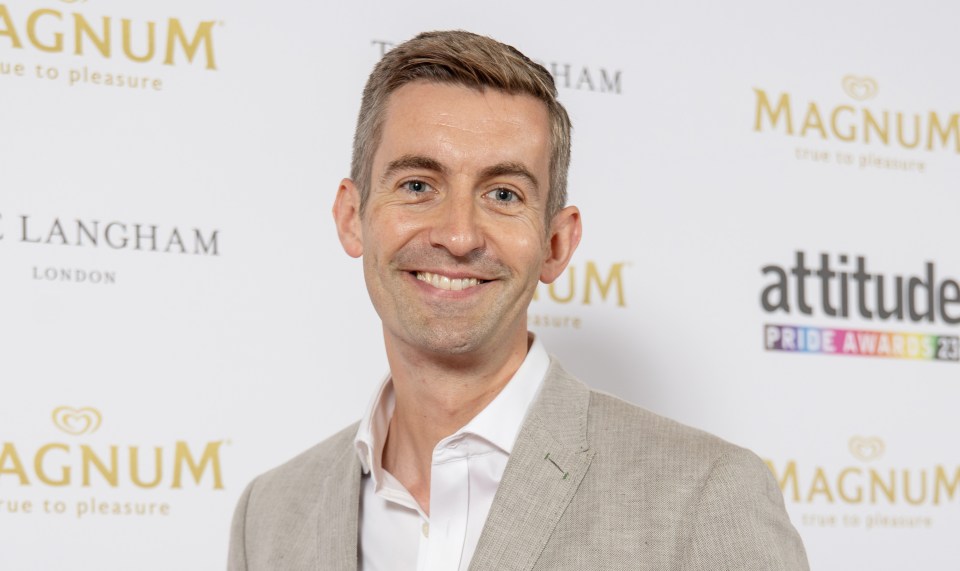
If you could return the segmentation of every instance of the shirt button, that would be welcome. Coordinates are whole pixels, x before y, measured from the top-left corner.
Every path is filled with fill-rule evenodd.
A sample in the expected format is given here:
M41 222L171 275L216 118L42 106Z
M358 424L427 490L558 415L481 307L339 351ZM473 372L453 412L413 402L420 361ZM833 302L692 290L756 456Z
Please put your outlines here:
M423 523L422 526L422 531L423 535L425 538L429 538L429 523Z

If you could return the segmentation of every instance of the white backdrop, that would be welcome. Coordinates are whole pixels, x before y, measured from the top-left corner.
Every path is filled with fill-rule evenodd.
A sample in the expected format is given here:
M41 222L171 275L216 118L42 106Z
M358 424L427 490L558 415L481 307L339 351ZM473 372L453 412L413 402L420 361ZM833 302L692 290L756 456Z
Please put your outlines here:
M955 73L955 26L960 9L951 4L888 2L727 3L499 2L479 4L172 1L154 4L101 0L9 0L0 4L0 236L0 569L222 569L233 504L247 481L358 418L386 368L378 321L366 298L359 263L340 252L329 212L338 182L348 171L350 144L363 81L384 49L425 29L466 28L509 42L553 70L575 126L570 196L582 209L586 234L569 276L541 289L530 311L532 327L573 372L593 386L751 448L768 461L784 488L789 510L816 569L960 569L960 455L955 441L960 297L956 220L960 209L960 84ZM903 316L877 316L877 284L884 282L886 309L894 309L897 276L904 290ZM811 273L795 267L799 251ZM833 334L835 355L822 350Z

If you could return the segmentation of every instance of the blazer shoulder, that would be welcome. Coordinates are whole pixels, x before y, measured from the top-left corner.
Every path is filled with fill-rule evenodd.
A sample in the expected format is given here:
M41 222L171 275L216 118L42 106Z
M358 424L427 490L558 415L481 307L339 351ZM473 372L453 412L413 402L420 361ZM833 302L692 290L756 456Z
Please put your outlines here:
M321 514L325 525L329 525L333 536L343 530L356 529L358 490L361 467L352 443L359 423L355 423L283 464L256 477L245 489L238 502L232 522L228 566L230 570L302 568L322 554L319 549ZM353 536L346 532L347 546Z
M643 473L649 476L668 477L673 481L686 481L695 488L700 486L720 468L733 469L751 482L762 483L761 489L766 488L773 478L763 461L751 451L712 434L657 414L602 392L591 390L587 429L588 444L597 454L597 460L628 467L644 466Z
M744 449L708 432L692 427L658 414L603 392L591 389L588 419L588 440L599 445L609 442L638 444L656 449L667 448L675 452L681 450L688 454L703 455L713 458L722 454L738 454Z
M665 417L606 393L591 388L565 370L555 359L548 372L544 387L531 415L539 420L557 440L578 446L582 450L588 448L598 454L598 460L621 463L625 466L667 466L708 472L712 464L726 454L738 456L749 452L716 436ZM652 461L636 464L644 460Z
M299 513L335 488L350 480L352 474L359 480L360 464L353 447L353 438L356 433L357 423L346 428L288 461L256 477L248 485L241 502L246 502L245 509L250 514L262 515L266 513Z
M285 487L290 484L312 480L316 481L330 475L331 467L338 465L350 454L356 454L353 443L359 424L359 420L284 463L258 476L254 481L255 487L260 488Z

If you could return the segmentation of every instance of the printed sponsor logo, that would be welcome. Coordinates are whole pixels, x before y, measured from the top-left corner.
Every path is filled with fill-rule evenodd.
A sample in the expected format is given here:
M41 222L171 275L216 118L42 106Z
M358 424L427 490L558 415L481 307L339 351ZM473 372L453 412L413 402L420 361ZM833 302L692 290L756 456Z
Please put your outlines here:
M219 231L196 228L183 229L175 226L164 226L157 224L131 223L119 221L109 221L73 219L63 220L57 217L40 220L28 215L19 215L15 239L22 243L42 245L54 245L182 254L219 256ZM0 241L6 236L0 230ZM0 213L0 229L4 218Z
M628 262L620 262L605 264L591 260L581 264L571 264L557 280L550 284L539 284L535 291L528 315L528 322L532 327L553 328L568 328L579 329L584 322L581 316L555 312L563 308L597 306L620 308L627 307L624 280L625 268L630 267Z
M0 46L6 55L0 58L0 77L22 77L66 84L70 87L95 86L144 91L162 91L165 86L156 66L188 66L210 71L218 70L215 32L223 22L215 20L190 20L173 17L157 20L146 19L138 20L127 16L83 13L78 2L62 0L62 4L70 4L68 11L62 6L19 9L0 4ZM46 60L28 62L34 55L47 56L68 55L81 58L79 64L58 65ZM103 63L129 64L120 69L98 67Z
M97 431L101 423L102 419L98 410L88 407L77 409L65 406L55 408L52 414L53 421L57 428L71 435L78 435L89 434Z
M866 256L819 254L819 268L809 264L808 256L802 251L796 251L793 267L787 268L777 264L768 264L760 270L769 281L761 291L760 302L764 311L771 314L798 314L817 318L874 320L957 326L960 322L960 284L956 279L939 277L934 262L925 262L922 274L909 276L891 275L868 271ZM767 350L807 353L868 356L960 362L960 338L956 335L907 332L879 331L872 329L822 327L813 325L767 324L764 328L764 345Z
M960 361L960 339L956 336L947 336L860 330L825 328L769 324L764 326L765 348L771 351L777 351L898 358L919 360Z
M880 437L855 435L848 440L847 449L853 458L851 464L819 465L794 459L766 461L787 501L800 511L800 517L794 519L798 524L808 527L862 529L912 529L933 527L937 516L944 507L956 507L960 500L960 465L938 464L906 466L890 459L885 442Z
M0 247L6 243L27 248L61 247L98 249L108 251L146 252L161 254L218 257L221 252L220 231L215 229L111 220L87 219L71 217L22 215L7 217L0 213ZM113 285L118 283L118 272L112 269L87 267L81 268L42 264L31 265L26 275L34 281L72 283L90 285Z
M77 441L81 437L89 437L100 430L103 419L101 411L92 407L58 406L51 412L52 423L67 439L32 445L7 441L0 443L0 488L5 490L0 503L0 516L11 514L71 515L81 520L97 516L169 516L172 509L169 493L190 489L197 491L217 491L224 490L221 451L227 440L215 440L199 444L179 440L163 445L151 445L104 443L102 436L93 441ZM81 500L64 494L36 496L36 492L84 492L98 495L85 495Z
M622 71L609 67L585 65L576 63L538 60L534 57L533 60L551 73L558 89L565 89L606 94L621 95L623 91L622 82ZM377 39L373 39L370 43L377 53L377 58L381 57L397 45L397 42Z
M840 81L841 92L854 101L820 101L803 98L789 92L775 92L759 87L754 88L753 132L785 135L804 141L842 144L829 147L796 146L794 150L795 158L803 161L852 167L862 171L882 169L894 171L923 173L928 169L927 158L915 154L916 152L960 154L960 112L891 110L876 103L880 92L879 82L873 77L846 75ZM907 152L903 155L875 154L877 149ZM842 145L855 145L861 147L861 152L852 152Z

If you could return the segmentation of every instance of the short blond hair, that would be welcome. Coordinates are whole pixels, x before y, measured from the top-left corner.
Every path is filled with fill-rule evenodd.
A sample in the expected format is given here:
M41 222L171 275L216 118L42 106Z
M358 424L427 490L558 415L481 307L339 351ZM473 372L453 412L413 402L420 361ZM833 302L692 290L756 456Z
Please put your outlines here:
M405 84L416 81L456 84L479 90L493 88L512 95L528 94L542 101L547 107L551 130L550 186L546 211L548 222L565 204L571 142L571 123L567 112L557 99L557 90L552 76L544 67L532 61L513 47L484 36L458 30L425 32L387 52L374 68L365 86L355 134L351 171L351 177L360 189L362 212L370 191L373 156L381 140L386 106L390 94Z

